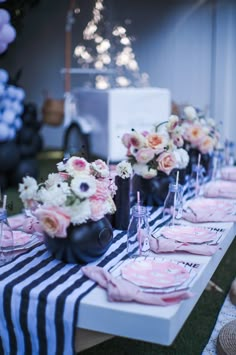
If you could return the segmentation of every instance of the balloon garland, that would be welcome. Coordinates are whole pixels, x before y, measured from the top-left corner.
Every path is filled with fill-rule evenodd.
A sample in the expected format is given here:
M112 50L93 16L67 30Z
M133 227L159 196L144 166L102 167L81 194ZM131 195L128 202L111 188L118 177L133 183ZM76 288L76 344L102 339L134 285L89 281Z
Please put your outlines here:
M22 123L21 114L23 113L24 109L23 101L25 97L25 93L22 88L7 84L8 80L8 73L4 69L0 69L0 142L3 142L14 139L18 130L22 127Z
M10 23L10 15L8 11L4 9L0 9L0 54L4 53L11 42L13 42L16 36L16 32L14 28Z

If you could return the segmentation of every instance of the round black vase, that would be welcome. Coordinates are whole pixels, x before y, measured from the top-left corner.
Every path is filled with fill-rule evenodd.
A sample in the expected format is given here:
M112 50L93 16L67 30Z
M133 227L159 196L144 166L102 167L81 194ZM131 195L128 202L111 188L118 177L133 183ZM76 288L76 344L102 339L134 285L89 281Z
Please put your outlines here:
M169 185L173 178L162 172L158 172L158 176L154 177L150 179L146 179L138 175L134 175L132 179L132 202L135 203L137 202L137 193L139 190L140 196L141 204L145 206L149 206L160 207L164 202L168 192Z
M53 238L45 234L44 241L47 248L55 258L63 261L67 263L75 263L84 265L95 260L104 254L112 243L113 231L112 227L108 219L105 217L97 221L89 221L83 224L76 226L70 225L67 230L67 238Z
M117 189L116 193L114 197L114 202L116 206L116 211L113 218L113 222L112 224L115 229L123 230L127 230L129 224L130 218L130 178L128 178L124 179L116 175L115 179L115 183L117 187Z
M206 176L210 176L213 168L213 154L202 154L201 153L198 149L192 148L190 148L188 152L190 158L189 163L186 170L188 170L185 172L189 175L191 175L191 171L192 167L194 164L197 165L198 161L199 154L201 154L201 158L200 164L204 167Z

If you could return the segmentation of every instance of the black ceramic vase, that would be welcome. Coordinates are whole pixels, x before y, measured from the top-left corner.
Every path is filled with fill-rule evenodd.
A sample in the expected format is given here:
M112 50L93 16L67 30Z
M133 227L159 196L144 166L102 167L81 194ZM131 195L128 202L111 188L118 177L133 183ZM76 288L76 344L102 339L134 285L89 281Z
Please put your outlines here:
M188 151L188 153L190 158L188 166L186 170L188 175L191 175L192 166L195 165L193 164L197 165L198 161L199 154L201 154L201 160L200 163L203 167L205 171L205 176L210 176L213 168L213 154L202 154L201 153L198 149L190 148Z
M67 238L52 238L45 233L44 242L47 248L55 258L63 261L67 263L75 263L83 265L96 260L96 259L104 254L112 243L113 231L112 227L108 219L105 217L97 221L89 221L83 224L76 226L70 225L67 230Z
M117 189L116 193L114 197L114 202L116 206L116 211L113 217L113 222L112 224L115 229L123 230L127 230L129 224L130 218L130 178L128 178L124 179L116 175L115 179L115 183L117 187Z
M165 174L159 171L156 177L150 179L146 179L138 175L134 175L132 179L132 202L135 203L137 202L137 193L139 190L141 204L145 206L152 206L157 207L162 206L164 202L168 191L169 185L172 180L172 177Z

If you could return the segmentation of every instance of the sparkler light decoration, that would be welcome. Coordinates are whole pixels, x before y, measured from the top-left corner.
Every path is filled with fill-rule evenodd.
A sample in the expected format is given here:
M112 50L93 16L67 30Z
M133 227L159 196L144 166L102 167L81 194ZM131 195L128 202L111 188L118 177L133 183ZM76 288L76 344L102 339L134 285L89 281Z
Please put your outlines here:
M118 25L114 26L108 38L105 32L102 12L105 10L103 0L95 0L95 4L93 10L93 17L87 24L83 32L83 38L84 42L88 42L89 46L85 46L84 44L78 44L74 50L74 55L77 59L78 64L85 69L92 68L100 72L95 78L95 87L99 89L106 89L110 87L138 87L149 86L148 81L148 74L145 73L141 74L140 71L139 66L132 48L132 38L127 35L127 32L125 27ZM115 73L113 77L106 74L106 69L113 69Z

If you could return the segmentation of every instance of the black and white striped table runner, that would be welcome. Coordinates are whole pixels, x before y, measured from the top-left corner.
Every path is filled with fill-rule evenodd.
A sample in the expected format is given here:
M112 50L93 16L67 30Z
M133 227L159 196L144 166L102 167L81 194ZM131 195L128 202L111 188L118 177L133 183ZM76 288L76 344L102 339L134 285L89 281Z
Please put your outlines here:
M0 267L0 354L21 355L25 354L58 355L62 354L69 355L74 353L74 336L77 323L80 300L96 285L92 281L87 279L80 270L81 265L67 264L53 258L43 244L38 244L17 257L9 264ZM125 232L115 230L112 244L106 253L93 264L109 269L126 257L126 245L127 237ZM161 218L162 208L150 208L149 222L152 230L166 223L166 220Z

